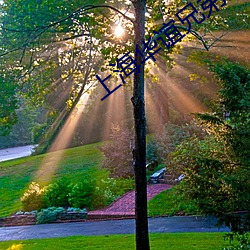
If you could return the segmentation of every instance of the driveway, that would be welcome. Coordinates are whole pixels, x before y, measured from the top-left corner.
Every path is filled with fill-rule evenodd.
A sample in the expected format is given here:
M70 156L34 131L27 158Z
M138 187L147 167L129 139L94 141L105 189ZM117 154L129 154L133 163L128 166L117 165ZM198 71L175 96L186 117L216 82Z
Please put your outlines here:
M10 160L19 158L29 156L31 155L32 151L35 147L34 145L27 145L29 146L13 147L15 148L0 149L0 162Z
M123 234L135 234L135 219L129 219L127 220L113 220L105 221L83 222L72 223L50 224L28 226L8 227L4 227L0 228L0 241L17 240L30 239L63 237L81 235L89 236L92 235L100 235ZM150 233L161 233L180 232L178 233L187 232L228 232L229 230L226 226L219 229L215 226L216 222L216 219L210 217L208 218L189 216L178 217L177 215L173 217L157 218L149 218L149 229Z

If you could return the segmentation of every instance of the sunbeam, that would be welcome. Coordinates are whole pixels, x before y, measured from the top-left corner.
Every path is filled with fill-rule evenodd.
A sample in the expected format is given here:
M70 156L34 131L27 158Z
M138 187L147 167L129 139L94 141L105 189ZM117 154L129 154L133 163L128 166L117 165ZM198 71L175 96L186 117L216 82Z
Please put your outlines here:
M72 138L73 134L81 116L82 111L85 107L89 96L86 92L77 105L73 110L55 139L52 144L48 151L49 152L44 159L36 174L35 179L40 183L44 183L42 184L48 183L56 171L59 165L59 163L63 156L64 151L68 146Z

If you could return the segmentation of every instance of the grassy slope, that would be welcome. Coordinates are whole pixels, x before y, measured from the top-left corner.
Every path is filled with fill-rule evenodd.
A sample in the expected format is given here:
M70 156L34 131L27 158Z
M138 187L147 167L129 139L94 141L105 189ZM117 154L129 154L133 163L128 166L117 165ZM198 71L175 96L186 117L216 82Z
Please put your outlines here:
M176 192L174 187L172 187L172 188L162 192L154 197L153 198L153 199L149 201L148 206L148 215L151 217L156 217L164 215L170 215L170 216L174 215L179 212L185 213L187 215L195 215L199 214L198 210L194 205L194 204L189 203L178 194Z
M88 250L93 249L99 249L103 250L118 249L122 250L135 249L134 235L113 235L111 236L82 236L52 239L32 240L15 241L3 242L0 243L0 249L11 250L9 249L22 250L48 250L46 249L54 250L52 249L59 250L68 249L73 250L84 249ZM150 234L150 244L152 250L166 250L164 249L173 250L221 250L224 245L224 247L228 246L227 242L223 240L223 233L182 233L180 234L173 233L169 234Z
M0 163L0 217L8 215L20 209L20 198L31 181L37 181L34 177L42 162L46 155L33 156L26 158L4 162ZM101 161L102 158L97 146L101 144L92 144L66 150L64 151L62 159L59 163L56 173L51 178L57 178L63 176L76 181L81 179L86 173L94 175L97 173L97 168ZM98 171L98 175L106 175L106 171ZM50 153L53 157L57 153Z

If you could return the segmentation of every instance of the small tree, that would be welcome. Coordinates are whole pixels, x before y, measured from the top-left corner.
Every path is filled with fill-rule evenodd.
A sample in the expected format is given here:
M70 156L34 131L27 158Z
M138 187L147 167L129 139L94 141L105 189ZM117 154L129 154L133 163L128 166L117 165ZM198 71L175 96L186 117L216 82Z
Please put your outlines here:
M106 143L104 146L100 147L100 151L104 154L105 157L101 167L106 168L110 171L110 177L117 178L127 178L133 176L133 159L131 150L132 138L131 134L127 128L123 129L118 124L113 124L111 128L111 134L110 136L111 142Z

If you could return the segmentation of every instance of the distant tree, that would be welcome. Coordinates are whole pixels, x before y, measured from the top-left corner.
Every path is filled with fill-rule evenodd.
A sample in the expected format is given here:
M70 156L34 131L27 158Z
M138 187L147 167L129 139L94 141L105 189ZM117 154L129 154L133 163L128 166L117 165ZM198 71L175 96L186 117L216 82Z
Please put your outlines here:
M12 126L17 122L17 115L16 110L18 106L18 101L16 93L16 86L11 79L9 79L3 75L1 75L0 78L0 136L6 135L10 133L11 131Z
M149 141L147 144L147 158L148 162L152 162L152 164L155 160L158 164L167 162L166 161L166 159L170 153L174 152L179 144L183 141L191 137L195 134L196 135L200 138L203 138L206 133L199 127L195 124L194 120L189 123L184 124L186 125L178 125L170 123L167 123L160 132L154 134L154 135Z
M133 177L134 174L133 169L133 158L131 149L132 143L132 136L127 128L122 128L117 124L113 124L111 128L111 133L110 137L111 141L106 143L98 149L104 154L104 159L101 167L108 169L110 172L110 177L117 178L124 178Z

